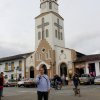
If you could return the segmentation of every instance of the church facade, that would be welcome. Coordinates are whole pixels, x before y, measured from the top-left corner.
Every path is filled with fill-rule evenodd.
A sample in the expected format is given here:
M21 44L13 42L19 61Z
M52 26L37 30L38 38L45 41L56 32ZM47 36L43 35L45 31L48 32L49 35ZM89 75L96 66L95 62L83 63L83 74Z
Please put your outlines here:
M40 66L43 66L45 70L46 73L50 78L53 77L54 74L57 74L61 76L64 74L67 78L71 72L71 75L74 69L73 68L73 63L72 63L77 57L77 53L76 51L71 49L65 48L65 44L64 27L64 21L63 17L59 14L58 6L58 0L40 0L40 15L38 15L35 19L35 66L34 64L35 71L35 75L37 75L38 71Z

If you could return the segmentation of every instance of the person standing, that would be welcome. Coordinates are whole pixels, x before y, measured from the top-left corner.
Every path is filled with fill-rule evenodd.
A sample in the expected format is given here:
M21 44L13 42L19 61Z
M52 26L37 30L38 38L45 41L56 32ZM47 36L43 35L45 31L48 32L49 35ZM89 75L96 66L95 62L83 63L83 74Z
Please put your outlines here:
M77 88L79 84L79 77L77 73L75 73L73 77L73 83L76 89L77 89Z
M1 72L0 74L0 100L1 100L3 88L3 78Z
M1 97L5 97L3 95L3 89L4 79L4 75L3 77L4 73L2 71L1 74L2 80L0 85L2 86L2 90Z
M50 81L47 75L45 74L44 73L44 69L45 68L41 67L39 69L39 76L38 74L36 78L37 88L37 92L38 100L42 100L44 97L44 100L48 100L48 96L50 91Z

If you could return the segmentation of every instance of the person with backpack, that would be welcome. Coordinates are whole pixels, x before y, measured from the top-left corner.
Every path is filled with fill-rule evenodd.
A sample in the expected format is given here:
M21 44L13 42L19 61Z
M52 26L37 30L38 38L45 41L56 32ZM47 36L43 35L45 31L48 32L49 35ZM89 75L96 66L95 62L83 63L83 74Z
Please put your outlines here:
M43 100L48 100L48 96L50 91L50 81L47 75L45 74L44 73L44 69L45 68L41 67L39 69L39 76L38 74L36 78L37 90L37 94L38 100L42 100L43 97L45 99Z

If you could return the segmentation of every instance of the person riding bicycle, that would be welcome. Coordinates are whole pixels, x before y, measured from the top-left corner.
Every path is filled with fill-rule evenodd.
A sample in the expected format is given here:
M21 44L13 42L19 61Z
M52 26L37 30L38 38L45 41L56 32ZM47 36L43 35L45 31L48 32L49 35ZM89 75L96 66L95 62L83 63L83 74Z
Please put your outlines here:
M73 77L73 83L76 89L77 87L78 89L79 81L79 77L77 73L75 73Z

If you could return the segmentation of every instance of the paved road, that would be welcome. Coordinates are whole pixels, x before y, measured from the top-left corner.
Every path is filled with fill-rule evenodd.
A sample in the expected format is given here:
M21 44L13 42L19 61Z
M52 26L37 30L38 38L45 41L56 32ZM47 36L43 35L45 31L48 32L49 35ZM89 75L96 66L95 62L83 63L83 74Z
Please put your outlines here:
M67 100L65 99L72 100L79 100L77 99L82 100L100 100L100 85L95 85L97 86L93 85L88 85L90 86L86 85L88 86L80 86L81 92L81 97L75 96L74 95L72 89L74 87L69 86L61 88L63 89L61 90L56 90L52 89L50 94L49 97L50 99L48 100ZM4 96L6 96L1 99L3 100L37 100L36 89L32 88L19 88L15 87L9 88L10 87L4 89Z

